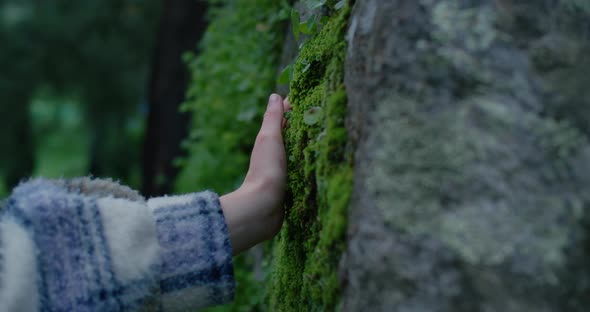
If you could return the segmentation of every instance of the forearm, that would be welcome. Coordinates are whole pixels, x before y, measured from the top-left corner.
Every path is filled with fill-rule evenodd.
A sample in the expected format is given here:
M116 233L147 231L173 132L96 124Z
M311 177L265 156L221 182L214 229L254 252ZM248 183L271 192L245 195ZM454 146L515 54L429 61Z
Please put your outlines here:
M229 230L230 238L233 246L234 254L238 253L275 236L279 231L283 221L284 211L283 203L286 184L286 157L282 134L282 130L286 122L283 117L284 111L290 110L290 104L286 101L282 101L281 97L275 94L270 97L269 102L261 129L257 137L252 153L248 173L241 187L236 191L221 197L220 201Z

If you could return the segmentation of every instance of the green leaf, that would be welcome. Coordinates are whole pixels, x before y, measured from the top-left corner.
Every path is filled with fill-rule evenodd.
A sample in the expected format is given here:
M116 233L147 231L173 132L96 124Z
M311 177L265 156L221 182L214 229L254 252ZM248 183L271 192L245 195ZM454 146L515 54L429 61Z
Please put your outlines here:
M310 17L306 22L301 22L299 26L300 28L300 32L304 34L309 35L314 34L317 29L316 20L315 15L314 17Z
M296 41L299 41L300 35L300 23L301 25L300 19L300 15L298 11L294 8L293 8L291 12L291 19L293 31Z
M335 4L334 8L337 10L339 10L343 8L346 4L346 0L343 0L339 1L339 2Z
M302 73L306 73L310 68L311 67L311 63L307 63L305 67L303 68Z
M282 84L289 84L292 79L293 67L292 65L287 65L289 66L285 67L279 76L278 80L277 78L277 83Z
M322 110L321 107L313 107L309 109L308 109L304 114L303 120L306 125L313 125L317 124L320 120L321 118L321 114Z

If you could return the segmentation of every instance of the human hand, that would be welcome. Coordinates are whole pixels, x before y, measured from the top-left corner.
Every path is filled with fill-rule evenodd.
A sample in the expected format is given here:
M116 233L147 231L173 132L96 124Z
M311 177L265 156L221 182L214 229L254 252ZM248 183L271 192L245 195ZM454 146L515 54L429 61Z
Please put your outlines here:
M286 184L286 158L282 132L287 123L284 117L284 112L291 109L287 98L284 102L278 94L272 94L269 100L261 128L257 136L251 156L249 169L243 184L235 191L220 198L222 209L228 226L230 238L235 254L247 249L263 241L270 239L276 235L281 227L284 215L283 203Z

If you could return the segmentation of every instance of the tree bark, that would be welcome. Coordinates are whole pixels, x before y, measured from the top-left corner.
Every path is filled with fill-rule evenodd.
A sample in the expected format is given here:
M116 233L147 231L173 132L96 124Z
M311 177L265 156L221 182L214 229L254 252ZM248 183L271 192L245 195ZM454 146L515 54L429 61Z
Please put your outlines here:
M349 221L348 248L341 270L347 284L342 304L346 311L588 311L590 307L590 212L590 186L589 93L590 10L584 1L462 1L356 0L349 33L349 49L345 74L349 104L349 130L358 147L355 159L355 187Z

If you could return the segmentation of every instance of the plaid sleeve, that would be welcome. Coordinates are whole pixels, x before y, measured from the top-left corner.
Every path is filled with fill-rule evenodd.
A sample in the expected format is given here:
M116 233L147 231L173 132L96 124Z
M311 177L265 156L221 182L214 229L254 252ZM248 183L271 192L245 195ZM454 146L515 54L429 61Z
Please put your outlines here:
M233 299L235 285L233 273L232 250L229 239L227 226L221 209L218 196L210 191L186 195L156 198L148 200L148 206L152 211L155 218L157 238L160 246L161 258L160 287L162 308L166 311L180 311L225 303Z
M119 197L115 194L96 196L69 188L65 181L35 179L19 185L7 201L0 222L0 234L3 240L0 291L0 310L13 311L134 311L149 304L157 310L158 279L159 256L154 220L144 200ZM102 182L89 180L89 186L99 186ZM112 184L115 189L122 189L118 185Z
M106 180L85 179L71 182L36 179L22 184L15 189L0 213L0 311L183 311L226 302L232 299L234 290L232 255L228 232L217 195L210 192L152 199L147 202L129 189Z

